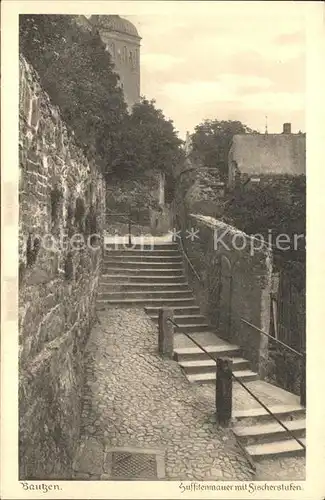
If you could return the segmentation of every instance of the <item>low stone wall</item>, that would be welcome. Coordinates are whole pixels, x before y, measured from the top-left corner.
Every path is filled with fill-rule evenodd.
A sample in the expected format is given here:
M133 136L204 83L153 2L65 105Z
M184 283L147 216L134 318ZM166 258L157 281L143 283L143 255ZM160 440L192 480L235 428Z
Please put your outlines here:
M60 117L59 109L51 104L49 98L40 86L37 74L22 56L20 62L20 165L19 198L20 202L19 225L19 352L20 374L19 397L19 479L67 479L71 477L72 460L78 443L84 347L95 318L95 304L101 260L100 240L90 235L102 233L105 197L105 184L97 167L75 144L73 132L69 132Z
M200 282L195 275L189 264L187 264L187 272L201 309L202 313L206 315L211 326L216 329L222 338L241 347L244 356L252 362L252 366L263 378L267 370L268 356L268 338L250 327L241 320L244 319L267 332L269 331L272 260L270 252L265 248L257 250L259 243L238 230L211 217L199 215L189 214L184 203L174 204L175 226L181 233L183 247L200 278ZM191 238L190 231L197 235Z

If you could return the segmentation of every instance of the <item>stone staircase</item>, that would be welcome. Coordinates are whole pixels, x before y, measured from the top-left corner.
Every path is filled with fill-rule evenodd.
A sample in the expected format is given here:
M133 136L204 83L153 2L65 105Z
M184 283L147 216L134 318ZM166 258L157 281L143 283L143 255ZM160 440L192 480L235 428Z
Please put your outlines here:
M218 338L201 313L186 278L181 255L176 244L165 244L155 245L154 249L146 248L122 249L108 249L105 254L98 298L97 303L98 307L116 306L123 307L139 306L144 307L148 315L154 322L158 323L158 310L163 306L173 307L174 313L174 321L180 326L179 331L188 333L192 336L209 352L215 357L222 355L226 355L232 358L235 368L234 374L243 381L256 380L259 376L250 369L250 363L241 357L240 349ZM190 382L199 383L215 383L215 363L183 334L175 332L174 358L182 368Z
M261 407L233 413L235 422L232 429L239 441L253 460L256 461L268 458L295 456L305 456L305 450L300 445L279 423ZM290 430L293 435L306 445L306 421L305 408L298 404L267 406L277 418Z
M249 361L243 358L240 347L228 343L218 337L196 304L194 294L187 281L181 255L176 244L170 243L155 244L153 249L147 246L130 249L123 247L106 249L104 257L97 304L98 309L109 307L143 307L153 321L158 324L158 312L161 307L168 306L174 310L174 320L179 326L179 331L188 333L214 357L227 356L233 360L234 375L242 381L249 383L259 379L258 374L251 370ZM304 450L263 408L259 407L235 413L233 431L248 454L255 460L268 457L304 454ZM210 358L183 334L175 331L174 339L174 357L191 383L214 384L216 375L215 362ZM298 404L268 407L282 420L297 438L305 439L305 409Z

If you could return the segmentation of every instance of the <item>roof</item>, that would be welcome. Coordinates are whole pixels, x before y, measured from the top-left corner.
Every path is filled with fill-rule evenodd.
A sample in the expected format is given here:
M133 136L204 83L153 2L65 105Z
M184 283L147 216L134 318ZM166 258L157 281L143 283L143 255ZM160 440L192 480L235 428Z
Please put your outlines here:
M123 18L118 15L92 15L90 18L90 23L99 28L104 28L110 30L108 31L113 31L130 35L135 37L140 38L140 37L136 28L131 22Z
M271 174L276 174L301 175L306 173L306 138L304 134L241 134L233 137L232 145L230 150L229 157L229 161L235 161L240 172L252 175Z

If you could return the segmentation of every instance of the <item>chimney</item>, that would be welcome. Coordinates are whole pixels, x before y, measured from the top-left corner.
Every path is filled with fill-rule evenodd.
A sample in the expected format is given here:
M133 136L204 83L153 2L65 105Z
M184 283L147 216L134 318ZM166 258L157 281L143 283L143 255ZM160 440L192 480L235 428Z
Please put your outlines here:
M283 134L291 134L291 123L284 123L283 126Z

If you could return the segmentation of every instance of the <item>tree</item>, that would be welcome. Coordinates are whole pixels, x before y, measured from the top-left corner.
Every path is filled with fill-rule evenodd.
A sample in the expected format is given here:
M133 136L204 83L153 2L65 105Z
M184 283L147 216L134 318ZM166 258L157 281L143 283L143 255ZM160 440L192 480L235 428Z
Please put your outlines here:
M228 154L230 149L233 136L237 134L254 133L258 133L239 121L226 120L228 121L214 119L216 120L205 120L200 124L195 127L195 132L191 135L192 145L192 151L191 156L194 163L199 163L206 167L219 169L221 179L225 180L228 169Z
M97 32L78 25L74 16L58 15L20 15L20 50L39 74L42 86L49 95L53 103L59 106L63 120L74 133L77 143L101 165L106 176L116 175L122 178L135 177L151 170L160 170L170 176L183 155L181 147L182 142L177 136L172 121L165 118L162 111L155 107L155 101L144 98L128 113L117 75L114 70L110 55Z
M111 161L120 146L120 141L122 125L126 112L126 106L110 56L98 33L78 26L73 16L61 15L22 15L20 19L20 50L26 58L38 72L42 86L48 93L53 103L59 106L63 118L66 123L74 132L76 140L86 153L96 154L98 163L103 164L104 171L109 169Z
M121 148L114 161L114 172L122 176L138 175L145 172L152 170L164 172L168 176L172 175L175 168L183 158L184 154L181 147L182 141L178 138L171 120L166 119L161 110L155 107L155 101L142 97L140 102L134 105L131 113L124 121L124 130Z
M248 234L261 234L267 242L272 235L273 252L276 259L283 266L285 262L296 262L305 263L305 237L297 235L305 235L306 226L306 179L304 175L293 177L284 175L269 184L252 187L241 186L236 192L234 200L225 206L224 219ZM285 235L281 243L280 234ZM280 244L276 245L278 236Z

